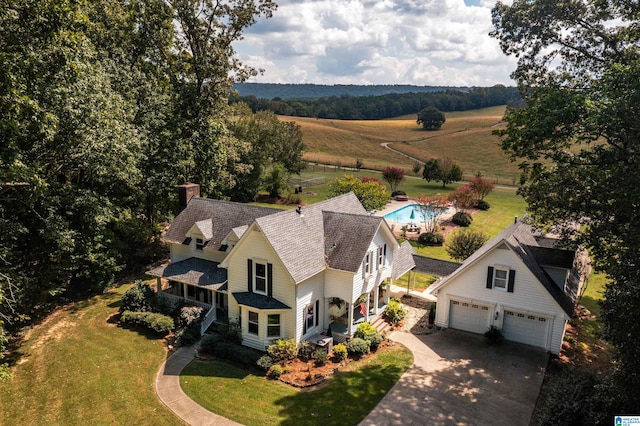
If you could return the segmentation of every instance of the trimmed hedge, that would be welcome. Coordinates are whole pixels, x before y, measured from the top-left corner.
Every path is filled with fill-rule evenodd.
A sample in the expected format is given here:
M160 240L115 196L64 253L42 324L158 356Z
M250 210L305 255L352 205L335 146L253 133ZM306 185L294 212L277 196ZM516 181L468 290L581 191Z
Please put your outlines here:
M444 244L445 236L440 233L430 232L426 232L428 233L423 233L419 235L418 239L418 243L423 245L436 246Z
M172 318L162 314L147 312L139 312L125 311L121 314L120 323L136 326L141 326L159 333L169 333L174 327L174 322Z
M352 339L347 343L347 350L350 355L356 357L360 357L370 352L370 346L369 342L361 338L356 337Z
M472 222L472 218L470 214L465 212L460 211L455 213L452 219L452 222L460 226L464 227L468 227Z
M255 368L258 361L265 354L258 351L224 339L217 335L211 334L204 337L200 344L200 350L201 352L213 355L218 358L239 364L248 368Z
M476 206L478 209L485 211L490 209L490 204L484 200L478 200Z

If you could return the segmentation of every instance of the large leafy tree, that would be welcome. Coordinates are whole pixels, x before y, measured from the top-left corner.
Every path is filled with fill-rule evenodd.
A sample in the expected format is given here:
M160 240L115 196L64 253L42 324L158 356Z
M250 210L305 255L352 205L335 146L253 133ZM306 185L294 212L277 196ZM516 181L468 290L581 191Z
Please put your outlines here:
M389 195L385 186L376 179L359 179L351 175L345 175L341 178L336 178L333 182L329 183L329 197L333 197L350 192L353 192L366 210L371 211L383 208L388 203Z
M439 130L445 122L446 118L444 114L436 108L432 106L430 106L418 112L417 117L417 124L422 125L423 129L428 130Z
M565 235L590 248L595 266L606 272L609 278L602 310L606 337L615 345L617 362L611 383L619 397L611 403L617 412L632 412L640 406L640 333L638 321L631 320L640 309L640 277L638 271L640 239L640 154L640 87L640 9L638 3L620 0L598 1L516 0L511 7L499 2L493 10L494 36L499 40L504 53L518 57L517 69L513 73L527 107L509 109L505 116L507 128L501 132L503 147L520 165L522 172L520 189L536 219L543 224L566 223ZM574 224L584 225L577 232Z
M231 199L242 201L254 200L260 189L266 189L273 194L279 194L282 187L286 185L288 175L300 173L305 165L302 158L304 148L301 129L296 123L282 121L271 111L260 111L254 114L245 104L238 103L231 106L234 112L230 118L230 128L234 136L240 141L250 146L241 157L241 162L249 167L247 174L237 176L237 185L228 194Z
M423 178L429 182L432 180L442 182L442 187L445 188L447 184L461 180L463 176L462 170L458 164L449 157L442 157L444 158L430 159L424 164L423 173Z
M12 282L13 312L5 301L0 306L0 316L15 323L40 310L47 310L54 298L104 288L122 270L149 259L148 247L154 234L149 224L170 212L174 184L186 180L201 181L205 194L218 195L235 184L236 176L247 170L239 157L249 146L236 139L227 128L227 95L233 79L242 79L256 72L237 61L231 45L259 15L269 16L275 5L268 0L192 1L137 0L133 1L7 0L0 3L0 245L0 291Z

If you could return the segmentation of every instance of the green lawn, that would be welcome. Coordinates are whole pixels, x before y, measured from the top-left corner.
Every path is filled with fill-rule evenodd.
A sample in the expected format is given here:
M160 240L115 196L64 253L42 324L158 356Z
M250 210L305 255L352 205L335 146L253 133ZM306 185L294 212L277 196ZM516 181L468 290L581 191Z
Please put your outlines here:
M406 289L408 285L410 290L421 291L425 290L427 287L437 280L438 277L431 275L417 272L413 272L410 274L406 274L399 278L393 281L394 286L395 285Z
M368 414L397 381L414 360L411 352L404 347L396 345L392 350L366 358L351 366L348 371L340 371L326 384L317 389L309 391L296 389L276 381L269 380L228 364L214 361L193 362L187 366L181 375L181 386L188 395L202 406L227 418L246 425L356 425Z
M157 400L153 385L155 374L167 354L163 340L119 327L108 320L117 311L120 298L127 286L121 286L102 295L60 309L32 329L19 349L17 364L12 370L14 379L0 384L0 425L178 425L182 423Z

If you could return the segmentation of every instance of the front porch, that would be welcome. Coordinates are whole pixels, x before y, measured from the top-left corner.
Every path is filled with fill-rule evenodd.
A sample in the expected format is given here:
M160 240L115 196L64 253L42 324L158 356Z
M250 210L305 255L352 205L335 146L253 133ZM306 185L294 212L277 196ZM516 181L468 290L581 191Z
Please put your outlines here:
M202 335L212 323L228 323L228 299L226 270L217 268L219 263L196 258L190 258L182 261L173 263L150 270L147 274L156 277L156 290L158 297L167 301L170 305L175 306L182 304L198 306L202 307L206 313L201 329Z
M370 293L364 295L354 303L350 303L338 298L330 298L329 303L331 315L331 321L329 325L329 332L336 343L344 342L350 339L356 331L358 325L364 322L368 322L372 323L383 315L385 309L389 301L389 286L385 283L377 287ZM341 300L344 306L339 305Z

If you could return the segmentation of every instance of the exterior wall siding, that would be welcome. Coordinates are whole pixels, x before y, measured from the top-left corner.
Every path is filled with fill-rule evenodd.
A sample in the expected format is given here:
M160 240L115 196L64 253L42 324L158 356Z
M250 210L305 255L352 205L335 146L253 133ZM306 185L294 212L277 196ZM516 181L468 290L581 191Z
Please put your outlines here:
M295 337L296 332L295 317L296 289L291 277L261 232L249 229L250 234L234 249L233 257L229 259L228 276L229 310L229 319L237 319L240 315L240 308L232 294L236 292L246 292L248 280L247 259L258 259L272 264L273 270L273 292L272 297L293 308L284 312L274 311L262 311L259 319L259 336L248 335L248 312L242 312L242 320L243 342L248 346L263 350L266 345L270 344L270 340L266 336L266 329L267 313L281 313L281 333L283 338Z
M296 340L299 341L314 334L322 333L329 327L326 323L326 309L324 285L324 271L300 283L297 287L297 301L294 308L294 312L296 328L295 332ZM303 334L303 327L305 319L305 313L306 309L309 304L314 304L315 309L315 300L319 300L318 325L309 329L306 334Z
M391 242L384 237L383 233L379 229L369 246L367 252L372 254L373 269L372 273L363 279L364 258L362 261L360 267L354 277L352 289L353 289L351 301L355 301L362 294L371 292L376 287L385 279L391 277L393 256L393 252L397 243ZM387 243L387 252L383 265L378 266L377 261L377 253L378 247L382 246Z
M516 255L510 250L495 249L468 267L439 290L436 320L436 324L443 327L448 327L449 318L450 300L455 299L461 300L465 299L488 305L493 307L491 314L492 323L501 329L502 323L503 309L509 308L523 312L529 312L547 317L552 323L547 341L547 350L557 354L561 346L565 324L568 316ZM513 293L493 288L486 288L487 271L488 267L497 265L507 266L516 271L515 282ZM498 314L498 321L494 320L496 310Z

